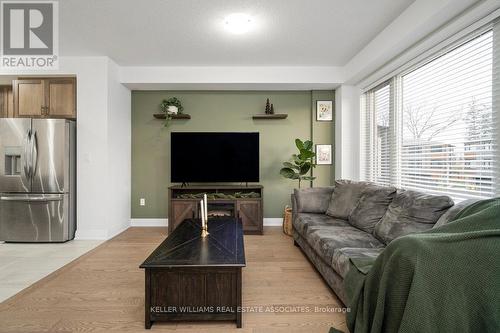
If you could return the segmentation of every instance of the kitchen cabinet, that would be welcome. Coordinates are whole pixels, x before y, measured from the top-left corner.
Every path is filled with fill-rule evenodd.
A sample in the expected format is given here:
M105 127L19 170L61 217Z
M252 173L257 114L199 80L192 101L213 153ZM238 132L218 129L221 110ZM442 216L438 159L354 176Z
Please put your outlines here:
M7 85L5 86L0 86L0 118L10 118L14 117L13 106L13 102L12 87L11 85Z
M56 77L53 78L30 78L14 80L13 85L14 117L47 118L59 118L76 119L76 78Z

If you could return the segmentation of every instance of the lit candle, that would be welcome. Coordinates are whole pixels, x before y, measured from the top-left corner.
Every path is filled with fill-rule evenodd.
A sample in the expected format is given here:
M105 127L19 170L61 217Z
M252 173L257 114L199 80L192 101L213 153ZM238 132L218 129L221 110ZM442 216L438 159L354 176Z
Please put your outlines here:
M204 203L202 199L200 202L201 219L202 227L203 229L205 221L205 217L204 212L205 214L204 207Z

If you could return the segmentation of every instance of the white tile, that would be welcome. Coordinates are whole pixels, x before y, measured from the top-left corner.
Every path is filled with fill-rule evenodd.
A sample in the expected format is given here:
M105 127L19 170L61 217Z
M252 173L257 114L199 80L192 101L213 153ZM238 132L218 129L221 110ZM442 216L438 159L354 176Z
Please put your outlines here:
M22 244L0 243L0 303L39 280L74 260L102 243L102 241L89 241L80 240L57 244Z

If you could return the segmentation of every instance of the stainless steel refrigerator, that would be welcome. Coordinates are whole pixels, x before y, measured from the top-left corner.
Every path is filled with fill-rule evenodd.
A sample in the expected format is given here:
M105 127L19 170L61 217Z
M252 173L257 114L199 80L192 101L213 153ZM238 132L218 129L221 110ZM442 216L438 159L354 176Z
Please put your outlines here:
M63 242L74 238L76 227L76 127L74 121L59 119L0 118L0 241L15 242Z

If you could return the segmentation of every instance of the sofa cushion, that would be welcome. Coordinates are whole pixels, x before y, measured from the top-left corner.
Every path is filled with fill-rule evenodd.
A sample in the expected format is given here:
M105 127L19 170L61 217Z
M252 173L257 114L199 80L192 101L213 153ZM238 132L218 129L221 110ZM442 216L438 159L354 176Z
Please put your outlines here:
M318 187L316 188L294 189L294 194L296 202L296 208L297 212L312 213L325 213L328 207L333 190L333 187Z
M392 186L386 186L372 185L367 187L354 209L351 213L348 220L350 224L360 229L369 233L372 233L376 225L385 214L389 206L396 194L397 189Z
M318 227L308 230L306 239L308 243L315 251L327 264L332 265L332 262L334 250L347 247L368 248L377 248L384 247L384 244L377 240L373 235L360 230L354 227L350 226L339 227L335 226L325 226L321 227Z
M326 214L336 218L347 219L357 204L367 186L371 183L363 182L356 182L348 180L335 180L335 186L333 190Z
M341 277L345 278L349 270L350 266L350 258L376 258L385 248L342 248L334 250L332 261L332 267Z
M305 237L310 228L313 229L324 226L338 226L340 227L349 226L348 222L340 219L336 219L324 214L304 213L298 213L296 218L293 221L293 225L299 234Z
M385 215L376 225L374 231L374 235L380 240L386 244L390 243L394 239L401 236L431 229L437 221L453 204L452 198L445 196L440 196L425 194L420 192L407 190L399 192L389 206Z

